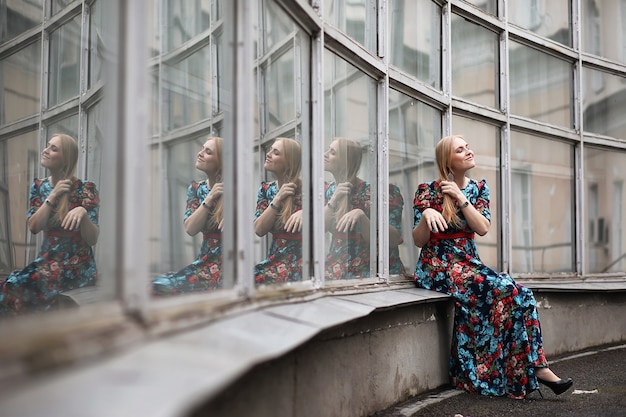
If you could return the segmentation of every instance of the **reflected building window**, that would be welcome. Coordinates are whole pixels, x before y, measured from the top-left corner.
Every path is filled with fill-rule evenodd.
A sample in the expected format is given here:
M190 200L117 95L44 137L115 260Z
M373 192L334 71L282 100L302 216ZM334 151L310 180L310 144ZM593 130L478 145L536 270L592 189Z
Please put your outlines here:
M511 137L511 172L513 180L512 221L512 255L511 270L516 273L565 273L574 271L574 218L575 208L573 195L574 189L574 149L572 145L513 131Z
M626 152L606 149L598 147L586 146L584 150L585 192L586 192L585 209L586 216L585 227L586 240L585 251L587 263L586 273L602 273L623 271L626 264L626 230L624 226L624 208L626 204L623 186L626 176L626 172L623 168L626 161Z
M497 74L498 70L497 65L499 57L498 48L498 34L460 16L452 15L451 23L452 75L452 95L460 97L490 107L499 107L497 100L499 91Z

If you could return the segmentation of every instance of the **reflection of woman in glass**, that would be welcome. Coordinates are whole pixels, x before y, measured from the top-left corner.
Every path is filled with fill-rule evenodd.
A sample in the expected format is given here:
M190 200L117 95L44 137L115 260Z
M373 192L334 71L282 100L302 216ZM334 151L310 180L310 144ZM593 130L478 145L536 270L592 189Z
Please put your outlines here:
M420 184L415 194L414 207L415 215L413 237L415 244L422 249L416 266L415 277L417 286L452 295L456 303L450 370L458 388L486 395L509 395L520 399L539 387L537 381L545 384L558 395L572 387L572 379L562 380L549 369L543 350L539 319L532 291L516 283L509 275L498 273L483 264L479 258L473 234L486 235L490 224L490 194L485 179L478 182L465 176L467 170L475 167L474 154L462 136L449 136L441 140L436 146L436 160L440 176L436 181Z
M54 134L42 152L41 165L49 171L50 176L42 179L35 179L30 189L30 207L28 211L28 227L34 235L44 230L44 237L38 257L23 269L10 274L3 285L0 295L0 311L17 313L49 310L56 305L58 294L64 291L95 284L97 273L92 247L97 241L99 233L98 224L99 201L98 192L94 183L75 178L75 171L78 159L78 147L75 139L65 134Z
M257 285L267 283L298 281L302 280L302 198L300 174L301 166L301 148L299 143L295 140L287 138L277 138L267 153L264 168L276 177L276 181L268 183L263 181L258 193L254 225L255 233L259 236L265 236L268 232L272 232L272 242L268 252L268 257L255 266L255 281Z
M332 279L370 277L370 222L371 190L370 183L357 176L362 160L362 149L356 141L345 138L337 138L330 145L324 156L325 169L333 175L334 181L326 186L325 226L327 231L331 231L332 239L326 261L326 277ZM400 260L398 246L401 242L400 229L403 200L398 187L390 184L390 224L389 229L390 251L390 273L395 274L404 273L404 269Z
M153 293L157 295L170 295L197 291L214 290L220 287L222 282L222 255L221 246L222 214L222 200L223 186L221 178L222 168L222 153L223 139L218 137L209 137L197 155L195 167L206 174L207 179L200 182L193 182L188 186L186 209L184 217L184 224L185 230L191 237L202 232L203 239L199 254L196 260L179 271L162 275L154 279L152 283Z

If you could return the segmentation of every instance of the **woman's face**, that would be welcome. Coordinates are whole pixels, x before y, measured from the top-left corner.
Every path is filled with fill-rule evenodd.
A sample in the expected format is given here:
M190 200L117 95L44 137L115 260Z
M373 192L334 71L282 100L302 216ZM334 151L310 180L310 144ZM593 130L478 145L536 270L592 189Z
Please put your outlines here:
M264 166L266 170L275 174L280 175L286 172L287 168L287 163L286 159L284 155L284 146L282 141L278 140L273 143L266 155Z
M453 141L452 155L451 156L450 164L453 171L457 172L459 171L464 172L474 167L475 166L474 153L470 148L468 143L463 139L459 137L455 137Z
M41 165L45 168L52 170L52 171L62 169L64 165L63 157L61 147L61 137L55 136L51 138L42 152Z
M214 174L220 171L221 165L217 152L215 140L207 140L198 154L196 162L196 168L204 172L208 175Z
M341 164L338 147L338 141L336 140L329 145L329 147L324 154L324 167L325 171L328 171L332 173L340 171Z

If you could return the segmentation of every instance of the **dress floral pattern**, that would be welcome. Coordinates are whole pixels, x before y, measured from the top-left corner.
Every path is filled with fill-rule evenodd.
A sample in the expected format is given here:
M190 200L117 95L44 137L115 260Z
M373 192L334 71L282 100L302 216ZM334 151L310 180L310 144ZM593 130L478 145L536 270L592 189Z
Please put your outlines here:
M274 283L278 283L298 281L302 281L302 236L301 232L295 233L289 233L284 230L282 226L277 221L271 231L272 235L272 241L268 251L267 258L257 264L254 271L255 281L256 285ZM274 181L269 183L263 181L258 192L256 209L254 220L258 219L269 206L279 191L278 184ZM294 199L293 211L295 212L302 209L302 196L301 192L297 192ZM276 216L278 221L281 216Z
M203 230L203 239L197 259L179 271L167 273L153 279L152 288L155 295L165 296L184 293L215 290L222 287L222 256L221 233L217 227L210 227L208 221ZM184 216L185 221L200 207L210 191L206 180L201 182L193 182L188 186L187 195L186 210Z
M53 215L51 215L44 233L44 238L37 258L23 269L12 272L5 281L0 292L0 313L9 314L17 314L29 312L47 311L57 305L57 297L61 292L96 284L97 270L92 247L83 241L79 231L65 231L59 224L55 224ZM73 183L69 204L69 211L80 206L85 207L90 220L98 226L99 206L99 195L94 183L77 179ZM48 178L35 179L30 188L28 219L43 205L53 189Z
M326 279L341 279L366 278L370 276L370 244L366 242L358 227L350 233L333 232L329 250L326 261ZM390 226L395 227L401 235L401 223L404 201L399 188L391 183L389 189L389 216ZM359 183L357 187L351 195L351 209L361 209L369 219L371 204L371 186L369 182L364 181ZM404 274L405 270L399 255L399 248L396 246L389 249L389 266L391 274ZM326 183L325 190L325 198L327 203L335 193L337 186L336 182Z
M450 376L456 380L457 387L472 393L498 396L509 395L518 399L538 388L534 367L546 367L547 363L542 346L542 337L535 299L531 290L515 282L508 274L498 273L483 264L479 257L472 232L460 211L461 229L450 227L441 235L437 234L422 248L415 270L416 286L451 295L455 301L455 313L450 368ZM443 196L438 182L420 184L415 194L414 205L414 224L417 226L426 207L442 212ZM462 191L472 205L486 218L490 221L490 191L484 179L479 182L472 180Z
M326 258L325 271L326 279L343 279L364 278L370 276L370 247L363 237L358 224L354 230L348 233L341 233L333 230L328 254ZM371 188L370 183L366 181L361 181L350 195L350 210L357 209L361 209L369 219L370 216L371 202ZM326 185L325 196L327 202L331 199L335 192L337 186L336 182L332 182Z

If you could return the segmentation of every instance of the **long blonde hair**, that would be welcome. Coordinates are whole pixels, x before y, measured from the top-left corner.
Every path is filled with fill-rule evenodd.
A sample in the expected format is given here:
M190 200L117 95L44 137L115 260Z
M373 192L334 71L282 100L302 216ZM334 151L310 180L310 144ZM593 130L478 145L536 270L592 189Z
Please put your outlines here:
M72 190L73 188L73 184L76 180L75 172L78 160L78 145L76 140L72 137L66 134L56 133L51 136L51 138L58 137L60 140L60 147L63 164L60 177L57 181L61 180L70 179L72 182ZM63 194L56 203L57 204L56 213L53 219L55 224L60 224L69 211L71 192Z
M212 213L209 218L208 223L209 228L217 228L222 219L223 215L223 199L221 198L216 202ZM215 144L215 151L217 158L219 161L219 169L217 173L217 176L221 177L222 173L222 160L223 138L219 137L215 137L209 136L206 141L212 140ZM208 179L207 184L208 186Z
M362 150L360 145L357 141L343 137L338 137L334 139L337 143L337 151L338 157L341 162L341 166L345 168L338 174L339 178L335 178L337 184L341 182L350 182L355 190L359 183L359 179L357 175L361 165L362 159ZM351 196L348 196L339 203L335 212L335 217L337 221L350 210L351 204Z
M294 139L282 137L278 137L275 141L281 141L283 145L283 152L286 162L286 169L283 180L286 183L295 183L297 187L297 190L301 190L301 182L300 178L301 166L301 146L299 142ZM286 199L281 216L281 224L285 224L289 218L293 214L295 203L295 195Z
M437 144L435 151L436 160L439 175L438 182L444 181L448 181L448 175L451 171L451 162L454 149L454 139L459 138L464 139L463 135L453 135L442 138ZM443 210L442 214L446 222L457 227L461 227L461 220L460 220L455 202L452 197L448 195L444 195L443 200Z

